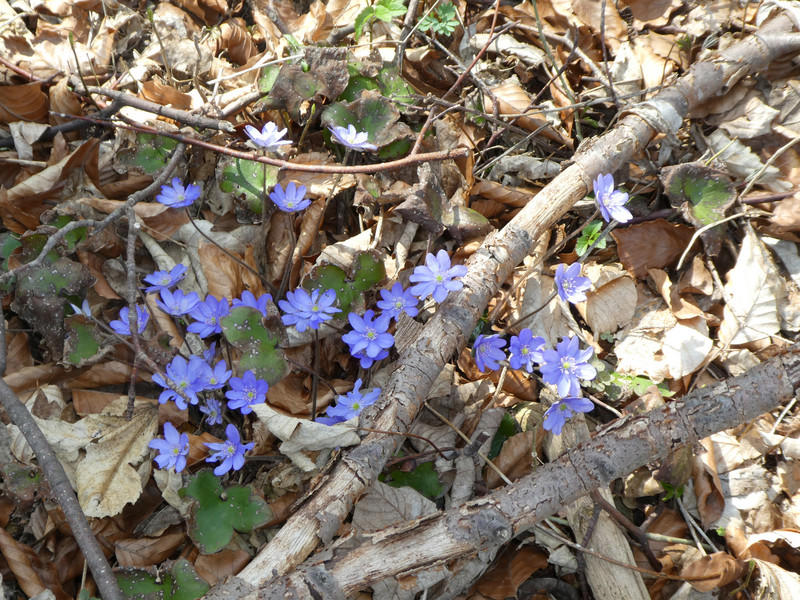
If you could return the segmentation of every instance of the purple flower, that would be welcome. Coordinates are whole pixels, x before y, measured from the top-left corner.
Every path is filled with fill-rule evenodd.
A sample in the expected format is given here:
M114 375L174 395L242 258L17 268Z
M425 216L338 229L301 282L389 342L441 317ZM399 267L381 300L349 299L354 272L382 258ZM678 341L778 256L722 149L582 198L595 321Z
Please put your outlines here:
M234 425L230 424L226 428L226 441L221 443L204 443L214 454L206 458L206 462L222 462L214 469L213 473L218 476L222 475L232 470L240 470L244 464L244 454L254 447L254 443L244 444L240 444L240 436L238 431Z
M266 394L269 387L267 382L262 379L257 379L252 371L248 370L244 374L242 378L232 377L229 382L231 390L227 391L225 395L228 400L227 405L230 410L239 409L242 414L248 414L252 412L252 406L258 404L264 403L266 399Z
M294 182L289 182L285 190L280 184L276 184L269 196L272 201L277 205L279 209L285 212L296 212L305 209L311 204L311 200L304 198L307 190L305 186L301 185L298 188Z
M193 406L199 402L197 393L203 390L202 375L204 371L209 366L198 356L192 355L188 361L181 356L177 356L167 365L165 370L167 376L188 399ZM164 388L159 397L159 402L163 404L173 399L180 410L186 409L188 405L186 399L172 389L160 373L155 373L152 377L153 381Z
M576 262L565 268L565 265L559 264L556 269L555 280L560 298L567 302L576 303L584 301L587 299L585 292L591 287L591 283L588 278L580 276L581 268L581 264Z
M120 335L131 335L129 320L129 308L126 306L121 309L117 320L112 320L109 324L113 331ZM136 308L138 329L138 333L141 334L146 327L150 316L143 306L137 305Z
M512 336L510 343L510 355L509 360L510 366L514 369L519 369L524 366L528 373L533 373L533 362L542 363L542 354L540 350L545 344L545 339L539 336L534 337L530 329L526 328L521 330L519 336Z
M611 174L600 175L594 180L593 185L596 201L599 208L604 219L609 223L612 219L621 223L625 223L632 219L632 215L628 209L624 206L629 200L628 194L614 189L614 180Z
M350 149L357 150L377 150L377 146L368 142L368 132L358 132L351 123L347 128L339 126L329 126L332 137L336 142Z
M229 307L227 299L218 300L212 296L207 296L205 301L197 304L195 308L190 311L190 316L197 321L191 324L186 328L190 332L197 333L202 339L216 333L222 333L222 328L220 322L221 318L229 314Z
M354 389L346 395L341 395L337 397L335 406L328 406L327 413L330 418L339 419L339 422L348 420L359 415L363 408L372 405L379 397L381 392L381 388L374 388L370 392L365 394L359 391L363 381L359 378L355 383Z
M204 360L205 368L200 375L199 382L202 386L204 390L213 390L223 388L232 375L232 371L227 370L227 365L225 361L221 359L213 368Z
M156 292L170 288L175 285L183 279L187 271L187 267L179 262L175 267L169 271L156 271L142 278L144 282L150 284L148 287L144 288L146 292Z
M82 305L80 306L70 303L70 305L76 315L80 314L90 319L92 318L91 307L90 307L88 299L84 299Z
M196 308L200 301L196 292L190 292L189 295L178 289L172 292L168 289L162 289L156 302L159 307L166 313L173 316L183 316Z
M387 332L390 322L390 315L382 315L376 318L373 310L367 310L363 317L353 313L348 313L348 319L354 330L342 336L342 340L349 345L351 354L363 351L367 357L374 359L381 351L390 349L394 344L394 336Z
M221 408L222 410L221 402L215 399L211 398L206 400L205 404L199 406L200 413L207 415L205 421L210 426L216 425L222 423L222 419Z
M389 350L382 350L378 355L373 358L368 357L363 351L352 353L351 354L354 358L360 361L361 368L366 369L370 368L374 363L384 359L389 356Z
M267 310L268 302L272 302L272 296L268 293L263 293L257 300L253 293L246 289L242 294L240 299L232 299L232 308L243 306L251 307L259 311L263 316L267 317Z
M591 380L596 376L596 369L586 362L593 354L593 348L588 348L580 352L578 338L577 336L570 338L563 338L557 345L555 350L549 349L542 353L543 363L540 368L543 379L546 383L556 385L560 397L564 398L570 396L575 397L580 394L580 379Z
M450 256L443 250L439 250L435 257L432 253L426 254L426 266L417 266L410 277L410 281L417 284L409 289L413 295L423 300L431 294L437 303L443 303L450 291L460 290L463 286L462 281L455 281L454 278L466 275L468 271L467 267L462 265L451 266Z
M294 324L298 332L303 332L307 328L318 329L321 323L332 318L334 313L341 312L341 309L331 306L336 299L336 294L334 290L328 290L321 294L319 290L313 290L310 295L304 288L298 288L293 292L287 292L287 300L278 301L280 308L285 313L282 317L283 324L287 326Z
M502 349L506 345L506 341L501 338L497 335L490 335L488 336L478 335L473 346L473 350L476 364L481 372L485 371L486 369L495 370L499 368L498 361L505 360L506 356Z
M410 317L415 317L418 313L417 305L419 300L412 294L410 289L404 290L402 284L397 281L390 290L380 290L382 300L377 302L377 306L387 315L395 319L399 318L400 314L404 312Z
M180 179L176 177L172 179L171 186L163 185L160 194L155 197L157 201L169 207L176 208L186 207L194 203L200 196L201 190L198 185L190 184L185 187L182 185Z
M179 434L176 428L169 422L165 422L163 430L164 435L164 439L154 439L149 442L149 447L158 450L159 454L154 458L160 469L174 469L176 473L180 473L186 466L186 456L189 451L189 439L186 433Z
M544 414L543 426L545 430L551 431L554 435L559 435L567 419L572 417L573 412L590 412L594 407L593 403L589 399L581 397L565 397L551 405Z
M209 365L213 361L216 355L216 342L212 342L206 351L203 352L203 358Z
M293 143L290 140L281 140L287 134L287 129L278 129L278 126L272 122L266 122L260 131L251 125L245 125L245 132L254 144L268 151L274 151L280 146Z

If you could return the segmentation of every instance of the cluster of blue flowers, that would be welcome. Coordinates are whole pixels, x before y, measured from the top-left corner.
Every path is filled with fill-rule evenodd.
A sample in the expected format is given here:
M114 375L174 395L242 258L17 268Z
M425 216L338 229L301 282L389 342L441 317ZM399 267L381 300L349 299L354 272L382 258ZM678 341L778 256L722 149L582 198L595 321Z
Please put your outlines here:
M545 382L555 386L561 399L545 412L544 426L557 435L573 412L586 412L594 408L590 400L580 397L580 381L595 378L596 370L587 362L592 356L591 348L580 351L577 338L563 339L554 349L543 350L545 341L526 328L511 339L509 358L503 350L507 342L496 335L478 336L473 350L479 369L497 369L507 359L511 367L532 373L536 363ZM443 250L426 256L425 265L417 266L410 277L411 287L404 289L401 283L380 292L379 315L368 309L362 316L352 312L347 315L352 330L341 337L363 369L387 357L395 342L389 326L403 313L415 318L419 301L430 297L441 304L451 292L464 287L459 279L468 273L464 265L453 266L447 253ZM265 403L269 385L250 370L235 378L224 359L217 359L214 342L202 356L175 356L162 374L153 374L153 381L164 388L159 397L161 403L173 401L180 410L196 404L210 426L222 423L223 406L215 394L226 386L227 409L249 414L255 405ZM229 306L228 300L208 296L202 301L196 293L172 289L185 277L187 266L180 264L169 271L157 271L144 278L146 292L159 294L156 303L160 310L174 317L190 317L187 330L205 338L222 333L221 319L230 313L231 307L250 306L265 315L272 298L268 293L257 298L247 290ZM310 290L301 287L287 293L285 300L278 300L284 326L294 326L298 332L315 330L341 312L334 290ZM243 443L236 427L228 423L225 442L205 444L212 454L205 461L219 463L213 471L217 476L241 468L253 443ZM150 447L159 451L155 459L159 468L183 471L190 446L187 434L181 433L170 423L164 423L164 438L151 440ZM357 380L352 391L340 397L318 421L330 426L353 418L380 397L380 388L362 392L362 379ZM595 181L595 194L604 218L625 222L632 217L624 206L628 195L614 190L610 174ZM591 282L580 274L580 263L569 266L559 265L554 276L559 295L568 302L584 301ZM284 212L301 211L310 205L305 186L290 182L285 188L277 183L268 197ZM175 177L169 186L165 185L155 200L175 209L189 206L200 197L200 188L192 184L185 186ZM268 152L292 143L282 139L288 131L268 122L261 131L249 125L244 129L253 143ZM331 139L351 150L377 150L367 139L367 134L350 127L330 127ZM118 335L130 335L129 310L126 306L109 325ZM138 333L144 332L150 315L141 305L136 307ZM87 302L81 307L73 306L76 312L92 317Z

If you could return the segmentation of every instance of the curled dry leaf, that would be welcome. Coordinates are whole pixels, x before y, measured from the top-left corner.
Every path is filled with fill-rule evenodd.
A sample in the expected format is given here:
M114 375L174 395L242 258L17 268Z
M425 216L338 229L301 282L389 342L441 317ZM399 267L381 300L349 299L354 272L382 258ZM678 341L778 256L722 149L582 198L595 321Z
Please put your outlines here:
M681 571L680 576L686 578L691 585L699 592L708 592L736 581L747 571L744 562L735 558L724 552L718 552L703 557L686 565Z
M165 106L170 105L175 108L184 110L188 110L192 108L192 99L190 95L181 92L171 86L164 84L154 79L141 84L141 89L140 96L145 99L160 105Z
M198 255L203 269L203 273L208 283L208 293L217 298L234 298L238 297L243 286L241 276L243 268L237 261L215 244L209 243L205 240L201 240L198 249Z
M177 548L185 543L186 533L182 531L174 531L161 534L157 537L126 538L114 541L116 559L120 567L139 567L154 566L159 564L171 556Z
M528 430L511 437L504 443L499 455L491 462L513 482L533 471L533 455L534 430ZM498 487L504 483L496 471L488 467L484 467L485 478L487 487L492 488Z
M680 295L677 290L677 286L673 285L665 271L658 269L651 269L647 272L652 279L655 287L661 295L677 319L690 319L696 317L704 318L704 314L701 309Z
M257 49L254 43L251 35L244 26L243 21L238 19L230 19L220 25L219 38L216 45L216 54L225 49L232 62L243 66L252 57L257 53Z

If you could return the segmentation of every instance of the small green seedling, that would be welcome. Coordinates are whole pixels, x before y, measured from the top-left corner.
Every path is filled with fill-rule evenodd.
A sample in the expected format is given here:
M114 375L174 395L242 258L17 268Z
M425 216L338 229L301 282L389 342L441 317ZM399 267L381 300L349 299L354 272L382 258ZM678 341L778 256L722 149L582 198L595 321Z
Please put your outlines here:
M450 2L446 2L439 5L437 8L422 19L419 24L420 31L431 31L437 35L450 36L460 24L455 6Z
M188 496L195 499L190 510L189 523L189 535L202 554L213 554L220 551L232 540L235 530L241 533L247 533L271 520L272 514L267 504L250 487L236 486L226 489L222 487L218 478L209 471L201 471L191 481L187 487L178 491L181 498Z
M666 501L670 500L674 498L681 498L684 492L684 486L674 486L666 482L660 480L661 485L667 493L662 499L662 501Z
M354 23L356 39L360 37L364 27L376 19L389 23L393 18L405 15L407 9L404 5L403 0L379 0L374 6L369 6L362 10L356 18Z
M582 256L587 252L588 248L598 240L602 228L603 222L600 220L593 221L585 227L576 243L575 251L578 256ZM602 239L594 249L601 249L605 248L607 244L606 239Z

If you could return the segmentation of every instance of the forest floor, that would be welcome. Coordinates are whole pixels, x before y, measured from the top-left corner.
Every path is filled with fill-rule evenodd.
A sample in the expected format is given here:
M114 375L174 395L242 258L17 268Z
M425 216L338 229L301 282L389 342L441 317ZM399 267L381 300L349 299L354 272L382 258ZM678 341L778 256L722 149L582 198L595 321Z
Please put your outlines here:
M800 324L800 67L796 32L779 32L763 44L783 47L758 64L747 44L782 13L800 30L800 12L794 3L645 1L322 0L293 2L190 0L167 2L0 0L0 272L5 326L0 443L0 573L6 595L194 600L228 581L280 596L286 588L325 598L621 598L673 598L692 590L732 598L800 598L800 412L790 392L759 386L764 415L711 424L702 436L641 440L643 454L593 480L605 490L577 502L581 442L612 443L640 415L681 414L682 399L707 397L707 417L725 403L707 393L794 353ZM538 490L553 507L502 512L524 490ZM490 505L504 526L482 530ZM480 538L458 546L459 526Z

